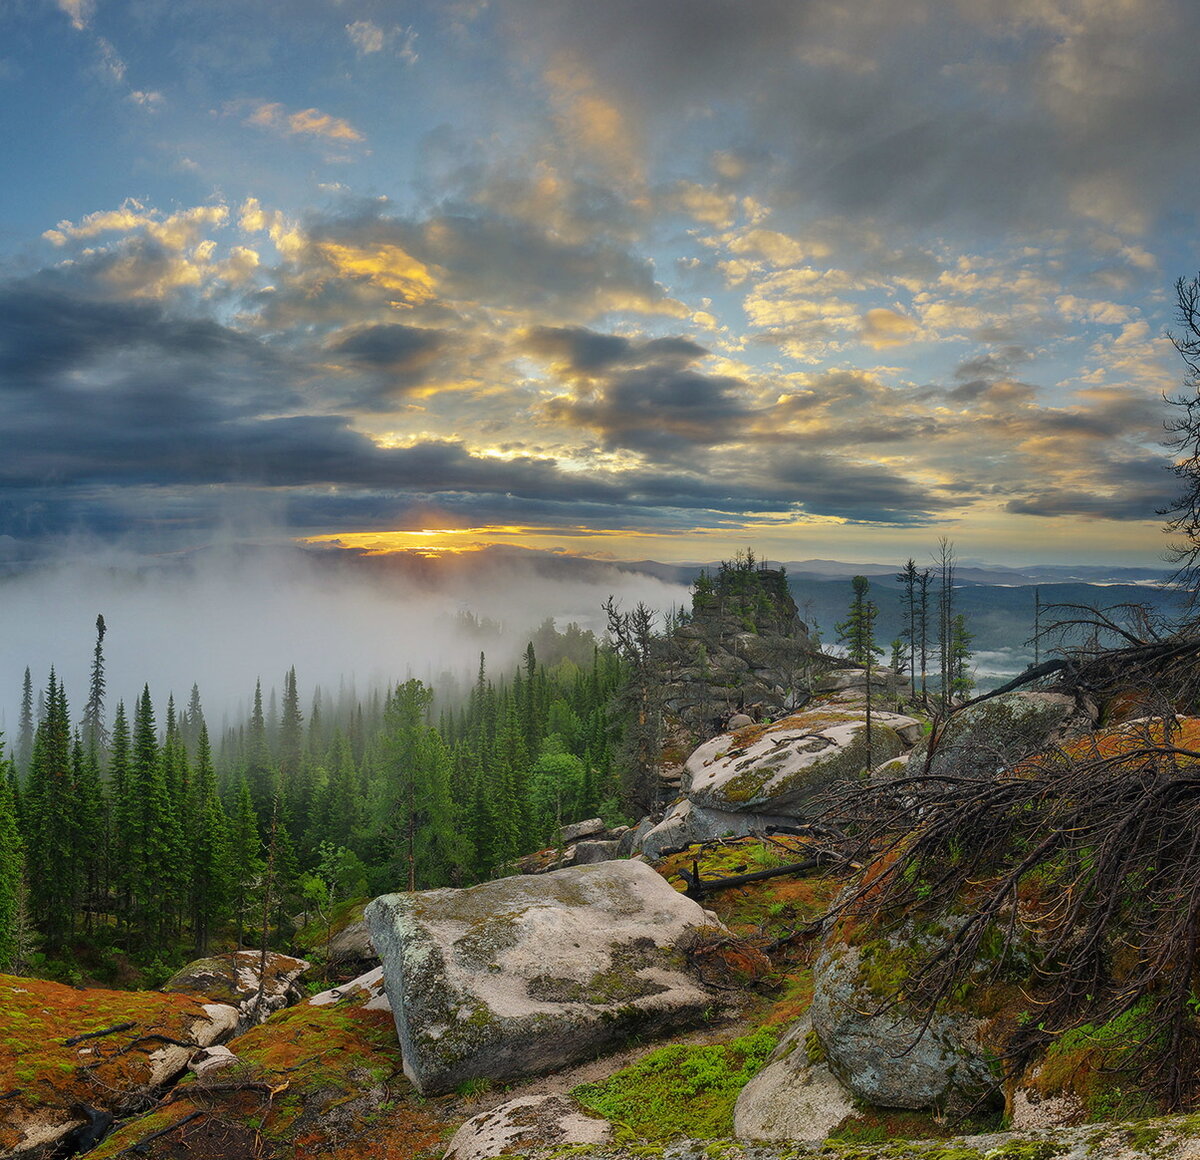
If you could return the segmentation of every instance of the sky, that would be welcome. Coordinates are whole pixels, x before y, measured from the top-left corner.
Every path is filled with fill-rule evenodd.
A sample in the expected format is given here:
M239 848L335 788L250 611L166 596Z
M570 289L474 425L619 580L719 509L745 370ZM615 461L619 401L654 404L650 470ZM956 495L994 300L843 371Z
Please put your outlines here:
M1155 564L1166 545L1157 513L1175 493L1163 433L1184 369L1169 340L1176 282L1199 268L1196 189L1200 188L1200 6L1185 0L539 0L0 0L0 433L0 554L15 560L78 541L177 553L226 534L319 546L436 551L500 544L622 559L713 560L748 544L769 558L898 559L948 537L964 557Z

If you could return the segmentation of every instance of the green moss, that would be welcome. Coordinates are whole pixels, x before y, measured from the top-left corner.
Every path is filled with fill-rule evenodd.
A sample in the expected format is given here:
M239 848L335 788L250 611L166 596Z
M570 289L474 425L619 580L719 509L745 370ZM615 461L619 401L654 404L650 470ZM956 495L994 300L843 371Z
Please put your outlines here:
M825 1061L826 1053L815 1030L810 1029L805 1038L805 1054L810 1065L816 1065Z
M732 1135L733 1108L740 1090L766 1063L779 1038L776 1029L761 1028L726 1045L685 1046L672 1045L659 1049L600 1083L580 1086L572 1093L579 1103L619 1125L630 1137L652 1141L684 1136L700 1139L712 1139Z

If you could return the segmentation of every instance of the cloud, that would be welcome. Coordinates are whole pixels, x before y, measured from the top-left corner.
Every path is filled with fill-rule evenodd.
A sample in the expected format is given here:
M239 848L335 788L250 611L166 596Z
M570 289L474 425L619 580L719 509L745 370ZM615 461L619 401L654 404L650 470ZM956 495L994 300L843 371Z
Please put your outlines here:
M78 30L84 30L89 26L95 7L94 0L56 0L59 9L70 18L72 26Z
M246 124L265 129L285 137L313 137L334 142L359 142L364 140L363 135L346 120L313 108L290 112L279 102L257 104L245 119Z
M359 57L382 53L387 50L407 64L414 64L420 59L415 47L418 34L414 28L397 26L387 30L369 20L359 20L345 25L345 30Z
M874 308L866 312L862 321L862 337L864 342L876 349L907 344L917 335L918 327L913 320L895 310L884 308Z

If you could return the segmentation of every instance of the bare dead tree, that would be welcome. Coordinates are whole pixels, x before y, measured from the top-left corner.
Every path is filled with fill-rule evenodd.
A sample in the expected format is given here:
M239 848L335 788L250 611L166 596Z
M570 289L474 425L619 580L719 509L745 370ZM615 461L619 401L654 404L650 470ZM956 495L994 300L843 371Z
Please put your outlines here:
M867 862L867 869L827 917L854 916L888 929L917 914L939 915L956 906L964 918L912 969L904 997L931 1018L965 980L980 978L981 962L998 978L1018 960L1026 978L1033 946L1032 994L1039 1016L1016 1031L1007 1049L1009 1065L1017 1072L1058 1035L1085 1022L1099 1025L1136 1009L1135 1029L1118 1064L1133 1082L1171 1109L1194 1106L1200 1094L1200 1026L1195 978L1200 965L1200 751L1181 743L1175 718L1168 716L1021 761L999 776L916 776L895 780L887 788L848 786L823 818L852 835L842 851L849 861ZM1002 952L982 953L1000 937Z

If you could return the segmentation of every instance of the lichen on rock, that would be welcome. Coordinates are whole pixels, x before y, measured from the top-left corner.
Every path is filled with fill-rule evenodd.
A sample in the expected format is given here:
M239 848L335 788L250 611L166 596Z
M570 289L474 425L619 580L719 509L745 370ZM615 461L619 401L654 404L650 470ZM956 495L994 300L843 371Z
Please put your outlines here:
M544 875L507 878L466 889L383 896L368 907L367 920L383 958L385 983L395 1017L407 1075L423 1093L440 1092L481 1076L500 1081L547 1071L595 1054L635 1032L644 1036L696 1020L715 1000L688 969L682 948L688 935L712 922L699 905L681 895L645 864L628 860L572 868Z

